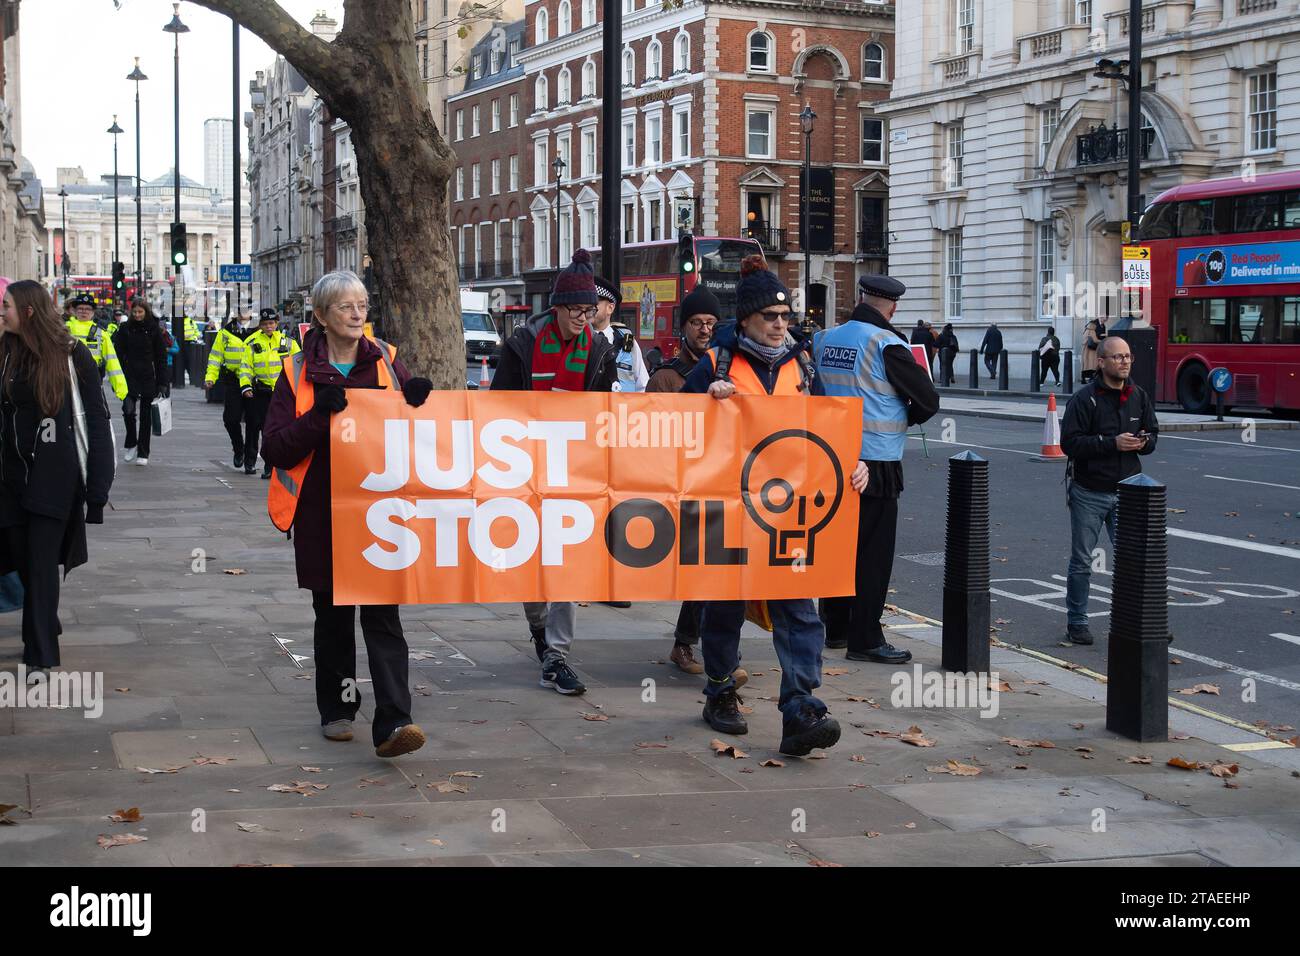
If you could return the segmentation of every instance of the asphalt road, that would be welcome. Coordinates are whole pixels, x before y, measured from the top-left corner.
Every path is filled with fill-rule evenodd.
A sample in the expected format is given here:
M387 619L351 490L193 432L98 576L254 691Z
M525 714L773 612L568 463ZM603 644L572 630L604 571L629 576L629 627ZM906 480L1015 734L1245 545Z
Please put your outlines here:
M1170 693L1203 682L1219 686L1218 697L1202 693L1181 699L1250 724L1300 726L1300 431L1258 431L1250 444L1233 431L1161 436L1156 452L1142 460L1145 472L1168 485L1170 623L1172 635ZM1040 451L1041 425L946 415L943 411L925 426L929 458L925 458L920 439L909 439L891 600L907 610L941 618L947 458L969 447L990 461L992 612L998 638L1106 673L1109 574L1094 574L1089 614L1097 643L1090 647L1062 646L1066 625L1064 595L1069 542L1063 463L1036 463L1029 459ZM1111 567L1110 545L1103 534L1107 569Z

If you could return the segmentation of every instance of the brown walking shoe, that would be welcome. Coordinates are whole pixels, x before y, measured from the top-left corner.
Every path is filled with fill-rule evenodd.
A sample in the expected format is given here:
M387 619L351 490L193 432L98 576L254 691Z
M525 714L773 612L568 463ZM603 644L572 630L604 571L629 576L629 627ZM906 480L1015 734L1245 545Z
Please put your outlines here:
M702 674L704 670L703 665L694 658L692 645L687 644L675 643L670 654L670 661L684 672L691 674Z
M395 757L418 750L425 744L426 739L421 729L416 724L410 724L397 728L388 739L376 747L377 756L387 758Z

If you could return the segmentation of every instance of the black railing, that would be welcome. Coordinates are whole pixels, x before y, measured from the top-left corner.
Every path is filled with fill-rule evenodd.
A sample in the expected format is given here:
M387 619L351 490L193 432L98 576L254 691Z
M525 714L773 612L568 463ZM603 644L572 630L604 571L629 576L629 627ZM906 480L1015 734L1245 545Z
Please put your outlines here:
M769 227L748 227L746 231L747 237L756 240L764 252L774 254L784 254L786 250L785 230L781 228Z
M1076 137L1077 165L1084 166L1120 162L1128 159L1128 130L1114 125L1110 128L1100 125ZM1154 129L1142 129L1141 144L1141 159L1147 159L1155 140Z
M884 257L888 255L888 243L884 233L875 231L864 231L857 234L856 250L859 255Z

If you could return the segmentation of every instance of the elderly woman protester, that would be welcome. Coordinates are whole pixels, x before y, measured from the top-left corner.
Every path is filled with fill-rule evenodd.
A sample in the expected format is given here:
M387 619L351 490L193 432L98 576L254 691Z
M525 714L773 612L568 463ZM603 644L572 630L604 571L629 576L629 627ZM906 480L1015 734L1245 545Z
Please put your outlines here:
M707 394L718 401L737 395L824 395L824 390L807 353L809 340L795 333L789 291L758 254L742 260L736 294L737 323L717 328L713 345L687 377L682 392ZM781 674L779 708L783 717L783 734L779 749L784 755L805 756L815 748L831 747L840 739L840 727L813 692L821 684L825 630L811 598L767 601ZM716 731L726 734L746 734L749 726L741 713L735 672L739 663L740 632L745 620L745 601L705 601L700 631L706 682L703 718ZM851 479L854 489L860 491L867 481L867 467L860 462Z
M302 351L288 358L272 395L263 431L263 459L275 469L268 500L272 519L281 530L292 530L299 586L312 592L317 703L324 737L349 742L361 698L356 689L355 607L334 605L330 495L330 416L347 408L347 390L359 388L399 389L410 406L422 406L433 386L427 378L412 378L391 345L364 337L369 306L365 287L353 272L337 271L324 275L311 290L317 324L304 337ZM418 749L426 742L423 732L411 719L408 654L397 605L362 605L360 623L367 650L375 700L372 736L378 757L395 757Z

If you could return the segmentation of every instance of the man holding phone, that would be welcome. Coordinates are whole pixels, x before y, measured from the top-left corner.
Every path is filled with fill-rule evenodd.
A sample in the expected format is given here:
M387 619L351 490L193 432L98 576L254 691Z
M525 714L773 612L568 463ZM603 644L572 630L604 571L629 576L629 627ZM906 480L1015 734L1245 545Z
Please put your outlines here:
M1087 611L1093 551L1104 525L1114 546L1117 511L1117 484L1142 471L1138 456L1152 454L1157 444L1158 424L1150 397L1129 379L1133 359L1127 341L1117 336L1106 336L1098 347L1098 372L1094 379L1074 394L1067 405L1062 423L1061 446L1069 458L1067 500L1071 518L1071 552L1067 576L1067 637L1074 644L1091 645L1094 640L1088 625Z

